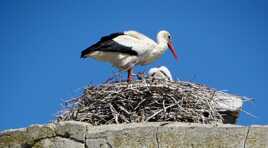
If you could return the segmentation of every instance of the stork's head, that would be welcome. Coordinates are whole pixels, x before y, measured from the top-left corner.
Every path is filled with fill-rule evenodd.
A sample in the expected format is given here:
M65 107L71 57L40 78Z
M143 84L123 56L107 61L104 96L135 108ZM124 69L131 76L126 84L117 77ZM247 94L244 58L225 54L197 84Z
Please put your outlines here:
M166 49L167 48L169 48L173 55L176 60L178 60L178 58L176 52L176 51L173 45L171 36L169 32L164 30L161 31L157 34L157 38L158 42L162 47Z

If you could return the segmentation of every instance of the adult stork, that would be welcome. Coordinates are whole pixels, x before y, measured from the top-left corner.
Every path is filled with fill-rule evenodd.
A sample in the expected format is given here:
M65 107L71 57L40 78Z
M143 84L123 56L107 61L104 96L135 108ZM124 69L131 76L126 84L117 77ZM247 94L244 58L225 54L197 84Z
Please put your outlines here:
M175 48L173 46L170 33L168 31L162 30L157 35L157 42L154 41L141 33L134 31L129 31L113 33L107 36L102 37L99 41L81 52L81 58L93 57L98 60L109 62L114 66L122 70L128 71L128 81L132 81L132 70L135 65L141 65L148 64L161 57L168 47L170 49L175 59L178 60Z

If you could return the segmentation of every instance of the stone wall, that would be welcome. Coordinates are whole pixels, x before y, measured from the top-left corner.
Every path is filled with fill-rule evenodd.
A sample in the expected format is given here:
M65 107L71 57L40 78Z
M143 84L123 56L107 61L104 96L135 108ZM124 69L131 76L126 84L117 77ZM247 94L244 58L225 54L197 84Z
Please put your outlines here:
M31 148L29 147L38 148L46 147L57 148L127 148L125 147L134 148L138 147L159 148L165 148L167 147L174 148L178 147L183 148L268 148L268 126L241 126L221 124L222 125L212 125L196 124L172 122L143 123L123 124L115 125L93 126L86 123L70 121L55 123L44 125L33 125L27 128L4 131L0 133L0 148Z

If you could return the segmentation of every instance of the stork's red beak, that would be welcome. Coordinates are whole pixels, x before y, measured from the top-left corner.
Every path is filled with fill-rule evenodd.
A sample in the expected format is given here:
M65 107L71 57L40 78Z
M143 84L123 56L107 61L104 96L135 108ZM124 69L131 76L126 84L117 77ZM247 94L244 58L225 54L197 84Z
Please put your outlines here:
M171 51L175 59L178 61L178 57L177 56L176 51L171 41L168 42L168 47Z

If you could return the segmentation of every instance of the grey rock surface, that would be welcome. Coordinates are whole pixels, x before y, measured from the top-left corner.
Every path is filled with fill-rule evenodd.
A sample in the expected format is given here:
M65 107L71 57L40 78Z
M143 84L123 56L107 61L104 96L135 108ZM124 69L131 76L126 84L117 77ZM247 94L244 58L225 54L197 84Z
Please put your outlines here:
M39 147L46 148L84 148L84 144L67 138L55 137L51 138L49 138L41 140L33 145L32 147L35 148L41 148Z
M89 126L91 126L87 123L74 121L66 121L64 122L60 122L55 124L56 126L55 131L57 136L58 135L64 137L73 138L71 139L76 139L78 141L85 142L85 138L88 125Z
M268 126L267 126L253 125L255 126L251 126L248 130L245 146L247 146L244 148L267 148L268 146Z
M140 148L171 148L175 147L186 148L268 148L268 126L242 126L223 124L214 125L202 124L171 122L154 122L111 125L95 126L86 123L73 121L69 121L67 122L53 123L45 125L35 125L22 129L9 130L0 132L0 148L23 148L27 147L40 148L89 148Z

